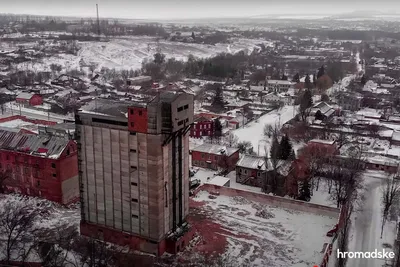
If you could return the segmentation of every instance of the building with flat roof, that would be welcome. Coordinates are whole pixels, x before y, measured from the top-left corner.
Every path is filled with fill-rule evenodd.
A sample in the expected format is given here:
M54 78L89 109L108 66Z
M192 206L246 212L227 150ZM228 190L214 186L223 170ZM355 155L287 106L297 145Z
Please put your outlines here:
M186 238L191 228L185 221L189 211L189 131L193 121L193 95L163 92L146 104L128 102L104 101L84 110L80 110L76 116L76 137L78 141L82 217L81 222L81 234L121 245L129 245L131 249L161 255L166 251L172 253L180 250L187 242Z

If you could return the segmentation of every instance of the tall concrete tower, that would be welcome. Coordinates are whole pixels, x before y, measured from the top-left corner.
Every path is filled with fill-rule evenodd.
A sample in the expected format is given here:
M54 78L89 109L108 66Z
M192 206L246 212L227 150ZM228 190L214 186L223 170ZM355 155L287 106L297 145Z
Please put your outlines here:
M78 144L78 153L81 193L81 234L90 236L121 245L128 245L133 249L160 255L167 251L172 253L184 246L190 227L185 221L189 211L189 132L193 119L193 96L189 94L177 94L165 91L146 104L128 102L124 103L109 101L99 102L94 110L80 110L76 116L76 132Z

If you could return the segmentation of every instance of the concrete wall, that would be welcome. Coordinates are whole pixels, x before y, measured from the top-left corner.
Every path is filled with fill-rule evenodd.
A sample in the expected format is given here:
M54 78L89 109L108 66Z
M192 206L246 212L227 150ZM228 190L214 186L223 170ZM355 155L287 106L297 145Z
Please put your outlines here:
M236 196L240 196L252 201L258 202L266 205L270 205L299 211L313 213L319 215L330 216L335 218L339 218L339 209L320 205L299 201L291 199L252 192L236 189L208 184L205 184L199 187L198 191L204 190L210 192L218 192L222 195L233 197Z
M140 232L138 219L139 213L138 204L133 204L133 198L139 202L138 185L132 184L138 182L137 173L131 172L131 165L136 164L135 154L130 149L136 145L129 146L130 142L134 143L136 139L131 137L128 131L123 131L115 129L84 126L79 125L81 133L81 152L82 190L81 194L84 217L83 219L89 222L125 231L136 233ZM132 154L133 161L129 161Z

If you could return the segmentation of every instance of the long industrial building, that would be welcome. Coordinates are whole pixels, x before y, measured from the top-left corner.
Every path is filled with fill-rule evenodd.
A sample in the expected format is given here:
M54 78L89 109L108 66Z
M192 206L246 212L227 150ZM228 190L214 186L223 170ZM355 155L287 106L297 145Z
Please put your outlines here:
M179 251L186 245L191 237L190 227L185 221L189 211L189 132L193 119L193 95L183 93L163 92L146 104L116 101L104 101L96 103L95 107L79 111L76 116L76 136L78 144L78 162L80 177L80 194L82 207L81 234L122 245L128 245L133 249L160 255L166 251L172 253Z

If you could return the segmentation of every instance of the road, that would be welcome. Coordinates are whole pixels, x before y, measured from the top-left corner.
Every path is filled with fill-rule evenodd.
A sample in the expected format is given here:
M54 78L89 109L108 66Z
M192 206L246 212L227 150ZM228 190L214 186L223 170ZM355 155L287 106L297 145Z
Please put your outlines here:
M349 244L349 251L356 252L372 252L376 249L380 250L382 249L381 245L382 239L380 239L381 219L381 199L382 191L381 193L382 177L368 176L366 178L366 189L364 192L365 199L362 201L362 205L356 213L356 219L354 220L352 229L354 230L352 240ZM385 262L381 259L348 259L347 266L350 267L381 267Z

